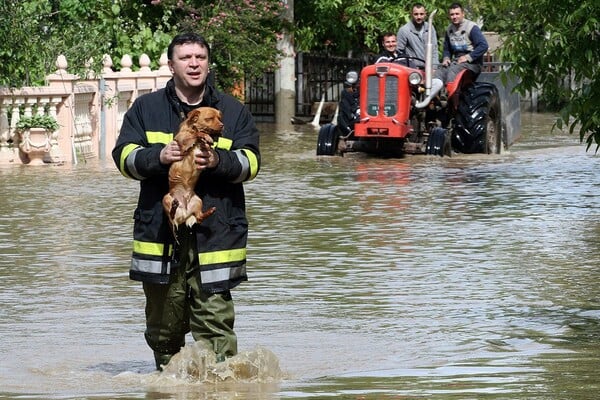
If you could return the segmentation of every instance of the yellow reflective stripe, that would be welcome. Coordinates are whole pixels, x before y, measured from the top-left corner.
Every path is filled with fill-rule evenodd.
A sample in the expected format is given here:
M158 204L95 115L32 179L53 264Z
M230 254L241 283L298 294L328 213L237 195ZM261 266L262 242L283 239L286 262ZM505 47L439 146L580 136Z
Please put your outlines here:
M216 143L215 143L213 147L214 147L226 150L230 150L232 146L233 142L231 139L223 137L219 137Z
M242 261L246 260L246 248L236 249L218 251L202 253L199 253L199 265L207 265L224 263Z
M250 175L248 179L246 180L251 180L255 178L257 176L259 169L258 157L251 151L247 149L242 149L242 150L248 159L250 168Z
M164 256L164 244L160 243L146 242L135 240L133 242L133 250L135 253L154 256ZM172 247L173 246L169 245L169 256L172 252Z
M147 130L146 135L148 142L152 144L157 143L167 144L173 140L173 133L169 133L152 131L148 131Z
M132 177L127 174L127 173L125 169L125 164L127 156L132 153L135 149L142 147L136 144L128 144L122 149L120 159L120 170L123 175L127 177Z

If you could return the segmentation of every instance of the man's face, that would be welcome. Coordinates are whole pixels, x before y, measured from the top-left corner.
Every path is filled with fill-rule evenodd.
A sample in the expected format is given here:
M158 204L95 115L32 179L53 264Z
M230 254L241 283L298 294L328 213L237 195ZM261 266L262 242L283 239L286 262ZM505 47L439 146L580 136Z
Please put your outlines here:
M182 89L186 89L202 87L206 81L208 75L209 69L208 48L196 43L188 43L173 47L172 59L168 61L169 67L175 81L176 86Z
M426 12L424 7L413 7L412 12L412 21L415 26L421 26L424 22L426 18Z
M464 16L464 11L460 8L456 7L458 8L453 8L449 10L449 17L451 21L452 24L457 26L461 24L463 22Z
M396 35L392 35L388 36L383 37L383 45L386 50L390 52L394 52L396 50L397 42Z

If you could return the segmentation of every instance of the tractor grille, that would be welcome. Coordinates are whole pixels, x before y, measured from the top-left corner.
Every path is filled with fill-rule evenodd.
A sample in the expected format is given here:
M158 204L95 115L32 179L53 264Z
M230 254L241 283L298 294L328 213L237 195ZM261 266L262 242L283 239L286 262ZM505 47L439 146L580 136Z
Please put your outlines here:
M379 78L374 75L368 77L367 84L367 111L370 116L377 116L379 105Z
M387 116L391 116L395 115L397 111L397 107L398 77L394 75L388 75L386 74L380 77L375 75L369 76L367 80L367 112L369 116L376 116L379 114L380 90L380 79L385 79L384 90L384 109L383 115Z
M394 75L387 75L386 78L385 91L384 112L386 116L392 116L396 114L397 110L397 106L396 102L398 89L398 77Z

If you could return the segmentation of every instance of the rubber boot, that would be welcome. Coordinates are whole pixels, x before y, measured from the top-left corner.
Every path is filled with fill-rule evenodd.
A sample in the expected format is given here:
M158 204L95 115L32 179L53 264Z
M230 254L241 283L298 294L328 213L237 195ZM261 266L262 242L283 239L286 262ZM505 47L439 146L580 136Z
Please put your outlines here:
M170 359L174 356L171 354L163 354L156 352L154 352L155 363L157 371L161 371L163 370L163 366L165 366L169 363Z
M433 78L435 79L432 79L432 85L429 96L428 96L422 101L416 104L416 108L423 108L429 105L433 98L435 98L440 91L443 87L443 81L437 78Z

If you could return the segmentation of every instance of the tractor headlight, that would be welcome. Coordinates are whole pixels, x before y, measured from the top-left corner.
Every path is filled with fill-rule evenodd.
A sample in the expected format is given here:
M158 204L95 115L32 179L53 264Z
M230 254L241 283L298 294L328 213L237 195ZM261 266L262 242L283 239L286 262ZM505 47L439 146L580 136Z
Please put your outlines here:
M408 78L411 85L417 85L421 83L422 81L422 76L420 73L416 72L411 72L413 73L410 73Z
M357 83L358 81L358 75L357 71L350 71L348 72L347 72L344 83L349 86L351 86Z

